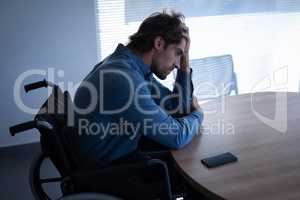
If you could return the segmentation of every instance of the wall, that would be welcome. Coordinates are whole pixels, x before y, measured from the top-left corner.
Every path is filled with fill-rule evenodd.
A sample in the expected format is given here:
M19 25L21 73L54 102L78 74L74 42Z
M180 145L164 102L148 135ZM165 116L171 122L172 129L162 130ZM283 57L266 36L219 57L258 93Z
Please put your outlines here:
M39 137L36 130L28 131L23 134L11 137L8 131L9 126L32 119L34 115L22 111L20 103L33 108L38 108L46 97L48 91L41 89L27 94L22 90L15 90L16 97L20 96L20 100L16 101L14 95L14 86L17 79L22 73L27 72L32 75L33 70L40 70L38 74L29 76L23 81L21 81L21 86L32 81L37 81L50 76L54 77L54 82L63 84L65 87L67 83L78 83L92 68L97 62L96 28L95 17L95 0L9 0L0 1L0 82L1 101L0 108L0 147L37 141Z

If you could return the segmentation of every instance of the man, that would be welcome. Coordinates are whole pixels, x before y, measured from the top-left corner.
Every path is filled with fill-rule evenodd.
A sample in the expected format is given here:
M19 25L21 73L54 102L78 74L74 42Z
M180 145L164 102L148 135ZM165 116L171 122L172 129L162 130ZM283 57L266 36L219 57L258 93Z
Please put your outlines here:
M197 103L192 97L193 89L191 81L191 75L192 71L188 65L190 40L188 29L183 22L183 15L174 13L170 14L164 12L154 14L143 21L136 33L131 36L127 46L120 44L114 52L95 67L83 81L76 93L74 102L76 110L75 121L79 133L69 137L82 166L100 166L114 162L135 154L138 150L141 139L146 138L170 149L179 149L187 145L198 132L203 119L203 115ZM172 92L157 81L153 76L154 73L159 79L165 79L176 67L178 68L175 86Z

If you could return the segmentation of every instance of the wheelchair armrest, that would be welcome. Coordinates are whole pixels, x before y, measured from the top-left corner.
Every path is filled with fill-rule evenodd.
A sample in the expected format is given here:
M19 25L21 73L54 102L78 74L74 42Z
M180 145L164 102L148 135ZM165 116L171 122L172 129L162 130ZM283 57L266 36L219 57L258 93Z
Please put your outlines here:
M170 150L157 150L153 151L143 151L139 152L140 154L152 157L153 158L158 158L160 161L161 159L159 158L167 157L165 156L170 156Z

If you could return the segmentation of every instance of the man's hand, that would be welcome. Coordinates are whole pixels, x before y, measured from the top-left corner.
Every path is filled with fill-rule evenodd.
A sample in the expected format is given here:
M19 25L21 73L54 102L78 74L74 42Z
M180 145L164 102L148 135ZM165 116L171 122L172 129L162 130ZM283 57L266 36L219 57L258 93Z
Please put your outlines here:
M201 111L202 113L202 108L200 106L196 97L194 96L193 96L191 108L191 112L196 111Z
M189 61L189 54L190 42L189 29L184 23L180 26L182 26L183 32L182 31L183 36L186 41L186 46L182 56L181 55L180 62L180 69L184 71L189 73L190 72Z

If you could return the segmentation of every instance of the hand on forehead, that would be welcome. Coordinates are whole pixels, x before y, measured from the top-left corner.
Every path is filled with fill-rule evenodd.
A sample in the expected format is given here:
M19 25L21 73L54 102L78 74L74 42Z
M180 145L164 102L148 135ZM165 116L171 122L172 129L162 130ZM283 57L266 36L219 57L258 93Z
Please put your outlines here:
M183 31L182 30L182 35L186 40L186 45L185 52L189 50L190 42L189 29L188 27L185 23L181 23L181 27Z
M181 26L183 30L183 33L189 33L189 29L185 23L181 23Z
M180 27L182 28L182 34L184 38L185 36L185 39L189 41L190 37L189 39L189 29L186 25L185 23L181 23Z

